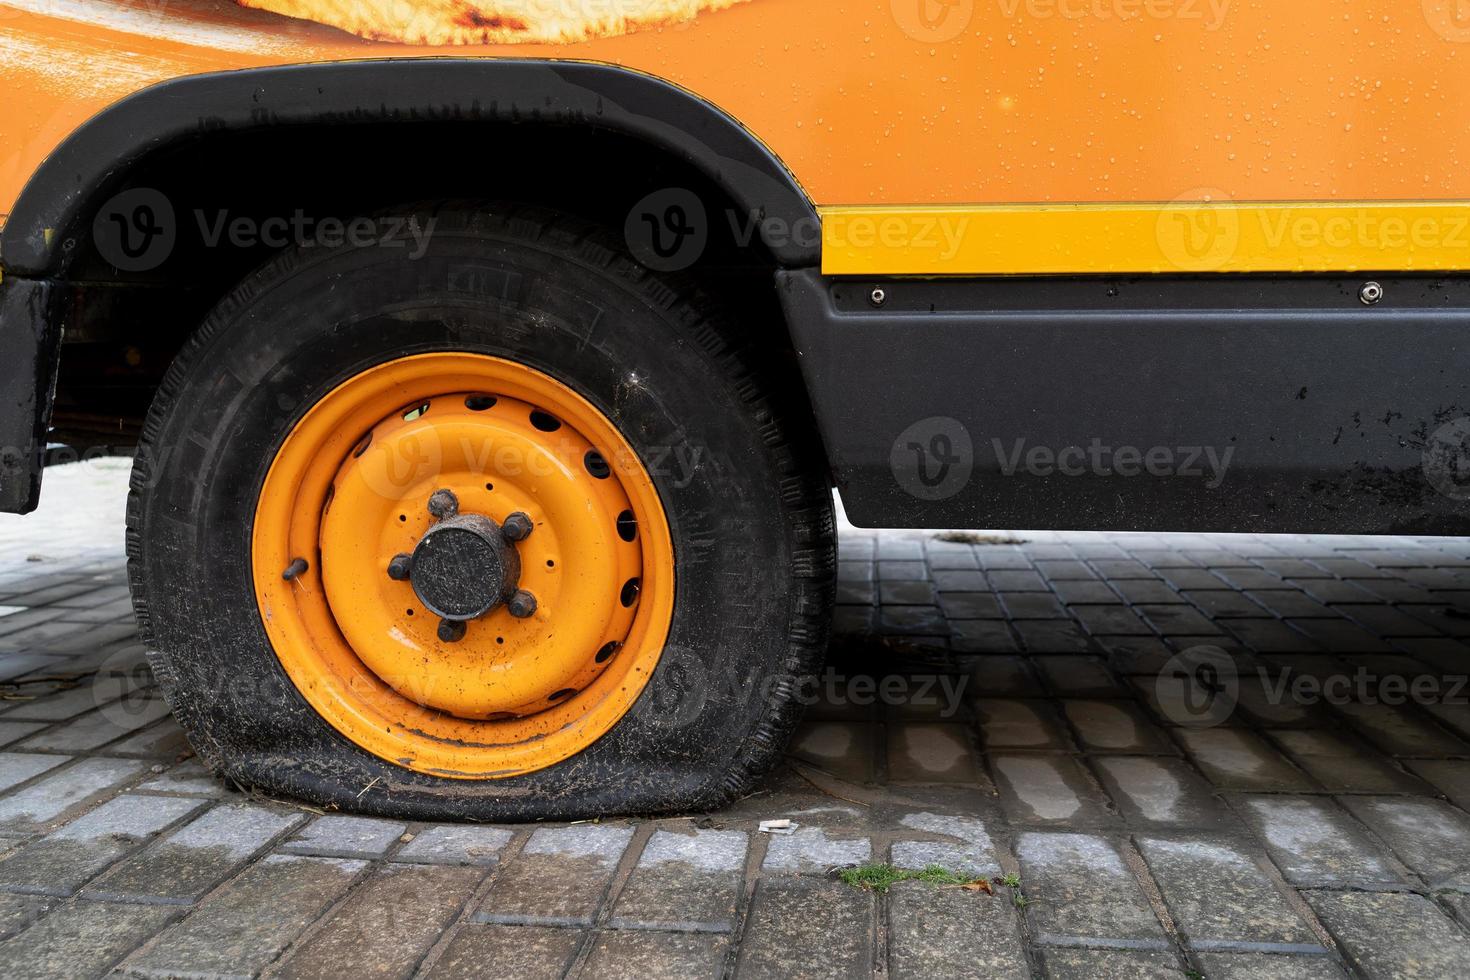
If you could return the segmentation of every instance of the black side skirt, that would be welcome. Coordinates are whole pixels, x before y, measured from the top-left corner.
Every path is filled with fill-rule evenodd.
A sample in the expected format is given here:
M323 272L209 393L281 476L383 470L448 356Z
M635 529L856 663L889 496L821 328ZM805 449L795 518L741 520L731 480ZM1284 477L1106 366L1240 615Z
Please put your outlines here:
M863 526L1470 534L1470 279L1421 277L1241 277L1106 279L838 280L809 271L778 272L778 283L840 491L851 520ZM1370 307L1359 296L1369 278L1383 284L1383 299Z

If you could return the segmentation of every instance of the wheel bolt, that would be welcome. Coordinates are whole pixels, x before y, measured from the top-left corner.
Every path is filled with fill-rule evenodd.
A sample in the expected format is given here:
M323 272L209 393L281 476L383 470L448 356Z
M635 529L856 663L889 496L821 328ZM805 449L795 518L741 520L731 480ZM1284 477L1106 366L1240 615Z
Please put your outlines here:
M538 605L536 597L530 592L525 590L518 590L507 603L507 609L513 617L520 619L530 618L536 612Z
M457 643L465 637L467 630L467 625L463 622L444 619L440 622L437 632L438 638L444 643Z
M427 509L432 516L440 520L454 517L459 511L459 503L455 494L447 489L439 489L432 494L429 500Z
M530 518L524 512L515 512L508 516L502 525L502 534L508 541L517 542L524 540L533 532L534 525Z
M387 571L390 578L396 581L407 581L411 575L413 559L412 555L404 553L396 556L390 561Z

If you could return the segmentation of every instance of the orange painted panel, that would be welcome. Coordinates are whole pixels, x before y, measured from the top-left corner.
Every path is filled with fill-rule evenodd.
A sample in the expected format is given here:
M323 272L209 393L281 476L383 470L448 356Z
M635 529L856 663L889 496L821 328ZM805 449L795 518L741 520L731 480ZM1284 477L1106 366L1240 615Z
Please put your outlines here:
M8 211L28 175L65 135L101 108L154 82L198 72L310 61L436 55L586 59L615 63L670 79L729 111L773 149L819 205L1165 201L1209 196L1245 200L1470 200L1470 2L1454 0L750 0L679 25L568 44L411 47L370 41L330 28L218 0L0 0L0 213ZM554 0L566 4L637 0Z

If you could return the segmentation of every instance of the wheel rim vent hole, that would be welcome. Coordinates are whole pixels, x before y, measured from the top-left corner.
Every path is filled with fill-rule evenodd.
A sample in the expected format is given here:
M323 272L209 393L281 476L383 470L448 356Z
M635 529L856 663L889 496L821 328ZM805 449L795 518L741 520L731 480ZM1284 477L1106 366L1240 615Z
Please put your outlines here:
M613 658L621 647L623 645L615 640L604 645L598 652L595 657L595 662L599 664L604 664Z
M621 591L620 599L621 603L625 608L633 606L637 600L641 589L640 579L634 578L628 580L624 585Z
M548 413L538 409L532 411L530 418L531 424L541 432L554 432L561 428L562 422Z
M430 407L430 403L426 402L406 409L402 414L403 421L408 422L412 422L418 420L428 413Z
M486 394L474 394L469 396L465 400L465 405L468 410L476 412L482 412L491 408L496 404L498 400L495 396Z
M599 480L605 480L610 476L611 470L603 455L595 449L591 449L584 455L584 466L590 475Z
M635 515L629 510L625 510L618 516L616 524L618 535L625 542L633 542L637 536L638 524Z

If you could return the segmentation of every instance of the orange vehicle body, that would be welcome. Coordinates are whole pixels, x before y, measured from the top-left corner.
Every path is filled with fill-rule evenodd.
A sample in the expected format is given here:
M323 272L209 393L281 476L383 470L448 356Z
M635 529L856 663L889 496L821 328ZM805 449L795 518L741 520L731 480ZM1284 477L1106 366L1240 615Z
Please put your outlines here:
M787 165L825 219L828 272L897 273L1151 270L1146 255L1110 264L1097 237L1164 227L1151 212L1138 221L1119 205L1196 201L1229 206L1313 202L1358 209L1336 214L1359 248L1331 249L1331 223L1271 230L1280 211L1250 210L1245 257L1203 269L1466 268L1470 231L1459 248L1454 225L1470 187L1470 16L1456 0L961 0L752 0L668 26L562 44L411 46L366 40L336 29L218 0L3 0L0 4L0 84L7 95L0 125L0 216L9 211L29 176L68 134L105 107L157 82L200 73L273 65L383 58L459 57L565 59L615 64L673 82L732 115ZM960 221L995 221L1008 239L1041 239L1010 257L913 252L915 210L935 206ZM896 209L908 232L887 236L882 221L849 236L845 223L871 206ZM1362 249L1396 253L1386 264L1366 262ZM1060 218L1043 204L1089 205ZM1044 243L1065 233L1072 241L1061 253ZM1400 202L1429 203L1429 211L1400 212Z

